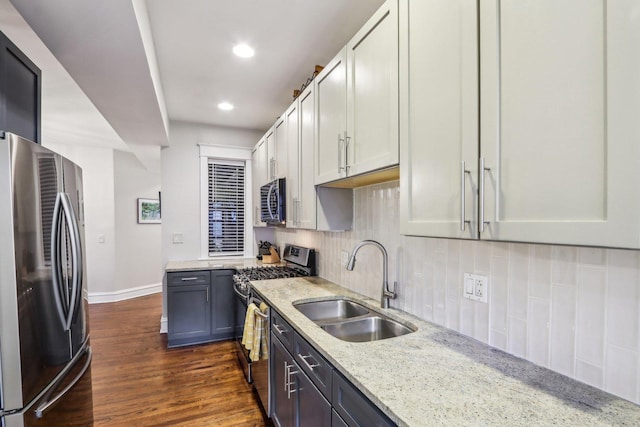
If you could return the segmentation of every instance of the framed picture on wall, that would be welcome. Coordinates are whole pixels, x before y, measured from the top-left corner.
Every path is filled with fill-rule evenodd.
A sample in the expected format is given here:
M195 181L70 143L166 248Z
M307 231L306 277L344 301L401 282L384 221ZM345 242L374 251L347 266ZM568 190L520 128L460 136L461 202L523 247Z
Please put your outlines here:
M140 224L156 224L161 223L160 204L159 199L151 199L137 198L137 222Z

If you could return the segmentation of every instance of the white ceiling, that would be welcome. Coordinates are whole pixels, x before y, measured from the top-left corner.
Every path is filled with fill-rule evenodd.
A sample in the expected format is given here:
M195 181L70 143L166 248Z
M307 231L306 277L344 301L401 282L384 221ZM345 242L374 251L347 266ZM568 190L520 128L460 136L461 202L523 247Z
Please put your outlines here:
M76 0L9 0L126 144L168 145L167 119L214 125L266 130L291 101L293 89L298 88L311 74L316 64L325 65L385 0L110 0L96 1ZM250 43L257 51L254 58L244 60L233 56L231 49L236 42ZM43 95L57 98L48 102L64 106L65 91L51 91ZM231 102L236 108L230 112L219 111L216 106L221 101ZM43 69L45 83L49 71Z

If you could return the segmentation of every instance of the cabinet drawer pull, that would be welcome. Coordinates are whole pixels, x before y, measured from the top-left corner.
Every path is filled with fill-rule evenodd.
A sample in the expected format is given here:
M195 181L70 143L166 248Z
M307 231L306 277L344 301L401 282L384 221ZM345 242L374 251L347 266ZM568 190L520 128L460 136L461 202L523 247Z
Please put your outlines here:
M465 231L466 224L470 224L470 221L465 219L466 209L465 199L466 197L466 175L470 174L470 170L466 170L465 163L464 159L461 163L461 189L460 187L461 194L460 198L461 202L460 209L461 207L460 224L460 231Z
M349 144L351 139L351 137L347 135L347 133L345 130L345 163L344 161L345 167L345 172L348 176L349 175L349 171L351 167L349 164L348 151Z
M285 334L287 331L281 327L281 326L276 323L274 323L273 326L274 329L281 335Z
M194 281L198 280L198 277L185 277L180 279L182 280L180 281Z
M306 360L309 358L313 359L314 358L310 355L303 355L299 353L298 354L304 364L311 370L321 365L317 363L311 364Z

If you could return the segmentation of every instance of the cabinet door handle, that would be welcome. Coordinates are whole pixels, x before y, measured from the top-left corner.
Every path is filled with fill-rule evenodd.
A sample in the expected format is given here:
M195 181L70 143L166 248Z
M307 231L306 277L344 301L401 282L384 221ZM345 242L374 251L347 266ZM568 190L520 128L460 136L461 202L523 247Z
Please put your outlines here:
M206 301L209 302L209 287L207 287L206 290Z
M480 183L479 204L480 202L479 211L479 231L482 233L485 229L485 224L489 224L489 221L485 221L485 172L491 171L491 167L486 167L485 162L485 158L481 156L480 161Z
M351 165L349 165L348 150L349 145L351 138L351 137L347 135L347 131L345 131L345 172L348 176Z
M185 277L180 279L182 280L180 281L194 281L198 280L198 277Z
M344 140L339 132L338 137L338 171L339 173L345 170L345 167L342 166L342 155L343 149L342 147L345 142L345 138Z
M461 211L460 220L460 231L465 231L466 224L470 224L470 220L465 220L466 208L465 200L466 196L466 175L470 174L470 170L466 170L465 163L464 159L461 163L461 189L460 187L461 194L460 199L461 203L460 207Z
M321 365L317 363L311 364L307 361L308 358L312 359L314 358L310 355L303 355L299 353L298 354L304 364L311 370Z
M301 205L301 201L298 197L296 200L296 207L297 205L296 214L296 220L298 225L300 225L300 217Z
M300 371L294 371L290 369L295 367L294 363L290 365L289 366L285 360L285 375L286 379L285 384L285 389L287 392L287 397L290 401L291 395L291 394L297 391L296 389L292 389L290 385L293 385L293 381L291 379L291 375L295 375Z

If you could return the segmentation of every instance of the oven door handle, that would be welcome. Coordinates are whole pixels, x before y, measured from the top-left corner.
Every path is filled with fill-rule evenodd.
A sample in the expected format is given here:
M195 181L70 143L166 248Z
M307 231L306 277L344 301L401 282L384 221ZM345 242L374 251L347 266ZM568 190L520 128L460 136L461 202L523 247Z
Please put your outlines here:
M246 303L248 303L249 297L248 295L245 295L239 291L238 290L234 283L233 288L233 289L236 295L242 299Z

